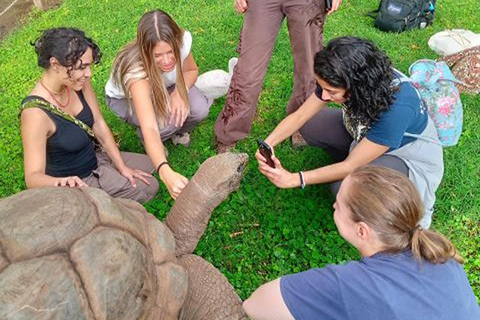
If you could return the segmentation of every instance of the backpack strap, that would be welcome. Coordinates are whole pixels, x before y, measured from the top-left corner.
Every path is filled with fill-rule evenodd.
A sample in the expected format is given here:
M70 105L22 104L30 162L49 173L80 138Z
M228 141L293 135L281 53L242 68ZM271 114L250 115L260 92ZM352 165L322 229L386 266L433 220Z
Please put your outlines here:
M442 145L441 142L440 142L433 138L420 134L415 134L407 132L405 132L403 136L405 137L409 137L433 143L438 145ZM401 83L409 82L412 83L412 80L406 75L397 69L393 68L395 72L399 74L400 76L399 78L395 78L392 82L392 84L398 85ZM422 104L426 107L424 102L419 92L416 87L412 85L416 92L421 104Z
M411 79L406 75L399 70L395 68L392 67L392 68L394 71L396 73L400 75L400 77L396 77L392 82L393 85L399 85L400 83L407 82L411 82Z
M410 137L428 142L438 145L443 146L443 144L439 141L431 137L420 134L414 134L406 132L405 132L403 136L406 137Z
M101 146L92 128L80 120L72 116L64 111L58 107L42 99L36 98L32 98L22 104L20 113L25 109L38 107L48 111L63 118L64 119L73 123L85 131L97 148Z
M401 84L402 83L408 82L412 83L412 79L397 69L395 68L392 69L399 74L400 74L400 78L395 78L392 82L392 84L397 85ZM423 100L417 88L413 85L412 86L415 90L415 91L421 102L423 105Z

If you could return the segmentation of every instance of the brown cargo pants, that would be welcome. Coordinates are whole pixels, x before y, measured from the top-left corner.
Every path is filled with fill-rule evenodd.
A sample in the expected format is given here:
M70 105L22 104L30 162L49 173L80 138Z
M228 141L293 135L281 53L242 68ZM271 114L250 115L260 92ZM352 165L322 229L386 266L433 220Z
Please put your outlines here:
M215 124L215 133L218 142L228 145L245 138L250 131L256 109L258 99L268 65L282 21L286 16L294 62L294 82L293 91L287 106L287 114L294 112L313 92L315 88L315 82L313 70L313 62L315 54L322 49L323 33L323 24L325 17L325 0L250 0L244 18L243 26L238 47L239 59L234 71L224 108L220 113ZM308 22L320 13L319 18L309 24Z
M130 181L117 170L106 152L97 152L97 159L98 167L88 177L81 179L90 187L100 188L113 197L117 197L131 199L141 203L147 202L154 198L158 191L159 187L159 183L155 177L146 177L150 184L147 184L140 180L136 179L137 186L135 188L131 185ZM147 155L127 152L121 152L121 156L128 167L141 170L147 173L153 173L156 169Z

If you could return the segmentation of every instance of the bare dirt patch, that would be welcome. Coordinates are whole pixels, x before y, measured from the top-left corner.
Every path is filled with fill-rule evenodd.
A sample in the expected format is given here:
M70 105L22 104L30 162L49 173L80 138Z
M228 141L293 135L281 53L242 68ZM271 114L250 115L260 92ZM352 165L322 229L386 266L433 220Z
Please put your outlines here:
M0 0L0 41L12 30L20 25L25 22L26 18L34 6L33 1L31 0ZM61 3L62 0L42 0L50 7L55 6Z

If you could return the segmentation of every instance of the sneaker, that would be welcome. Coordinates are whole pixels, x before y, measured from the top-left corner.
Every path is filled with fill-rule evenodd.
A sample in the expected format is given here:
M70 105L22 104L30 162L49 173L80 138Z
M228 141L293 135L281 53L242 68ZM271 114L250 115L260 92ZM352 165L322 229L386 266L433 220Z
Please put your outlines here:
M173 135L171 139L173 144L176 145L182 145L186 147L189 147L190 143L190 137L189 133L185 132L186 133L180 133Z
M217 140L217 154L225 153L230 152L236 147L236 143L226 144L228 145L218 142Z
M291 137L292 147L295 149L301 148L307 146L307 142L305 141L303 137L299 131L295 131Z

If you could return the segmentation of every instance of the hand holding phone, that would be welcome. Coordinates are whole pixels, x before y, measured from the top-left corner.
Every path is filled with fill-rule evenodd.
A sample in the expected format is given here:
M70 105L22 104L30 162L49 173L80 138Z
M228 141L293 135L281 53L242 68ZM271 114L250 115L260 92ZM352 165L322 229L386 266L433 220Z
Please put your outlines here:
M273 161L272 156L273 153L271 147L261 139L258 139L257 142L259 147L259 151L262 156L266 159L266 162L270 167L275 168L275 165Z

